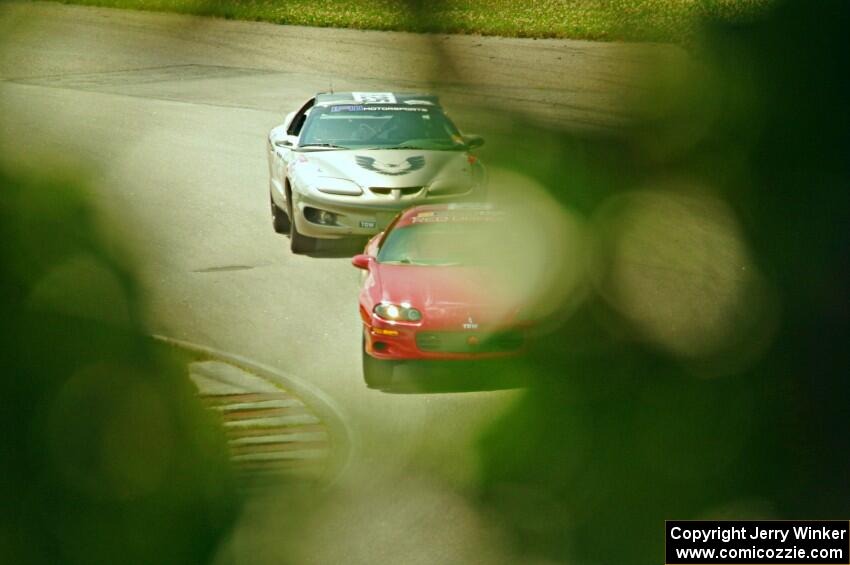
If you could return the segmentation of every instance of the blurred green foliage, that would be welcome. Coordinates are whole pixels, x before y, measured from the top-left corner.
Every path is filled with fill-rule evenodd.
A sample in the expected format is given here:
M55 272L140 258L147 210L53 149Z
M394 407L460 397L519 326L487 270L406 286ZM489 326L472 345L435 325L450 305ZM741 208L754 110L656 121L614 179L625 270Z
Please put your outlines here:
M95 229L92 214L77 183L64 178L36 179L2 170L0 174L0 327L3 398L0 414L0 562L20 564L55 563L206 563L234 520L237 506L222 437L197 400L181 365L146 336L140 320L141 300L130 269L115 256L116 241L107 245Z
M231 1L211 0L60 0L67 3L147 10L166 11L295 25L423 32L459 33L540 38L571 38L605 40L628 40L677 41L690 37L700 17L710 17L731 21L751 18L765 10L772 0L538 0L531 2L519 2L512 0L450 0L438 2L415 2L412 9L405 0L246 0Z
M850 509L850 474L848 322L850 135L850 52L845 48L850 6L847 2L783 2L757 22L733 25L715 22L706 26L694 54L699 70L663 69L648 78L647 96L658 118L636 125L617 139L576 135L561 131L514 132L557 149L559 159L540 160L533 144L514 143L494 148L491 157L545 183L565 206L585 218L598 241L593 296L565 324L545 338L529 361L538 382L510 412L481 439L480 501L510 531L519 554L562 562L640 564L662 562L664 519L757 518L845 519ZM694 349L669 349L666 334L648 332L644 317L667 315L664 328L676 340L692 328L715 328L720 334L693 333ZM622 285L636 270L647 277L647 285L637 287L646 303L632 310ZM730 244L746 246L736 275L727 275L706 259L726 261ZM648 198L665 203L660 212L623 226L624 208L633 216L652 207L633 207ZM743 284L722 316L717 316L718 290ZM723 227L729 238L707 238L707 226ZM636 257L622 258L624 246L641 250ZM677 210L687 210L686 222L677 222ZM630 236L608 245L612 233ZM690 301L695 288L705 300Z

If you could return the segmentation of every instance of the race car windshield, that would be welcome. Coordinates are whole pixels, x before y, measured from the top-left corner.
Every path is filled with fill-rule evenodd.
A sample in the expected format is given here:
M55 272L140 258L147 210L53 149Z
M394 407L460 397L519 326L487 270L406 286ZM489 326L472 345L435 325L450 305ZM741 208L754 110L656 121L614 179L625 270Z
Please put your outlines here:
M483 221L471 223L462 222L428 223L412 224L392 230L387 236L378 254L377 258L380 263L407 265L452 266L460 265L475 266L485 266L491 263L503 263L505 258L492 253L493 244L503 238L504 228L501 221Z
M378 149L422 149L449 150L465 148L465 143L458 130L439 108L434 106L395 104L381 106L352 104L313 108L308 117L299 143L300 147L355 149L373 148Z

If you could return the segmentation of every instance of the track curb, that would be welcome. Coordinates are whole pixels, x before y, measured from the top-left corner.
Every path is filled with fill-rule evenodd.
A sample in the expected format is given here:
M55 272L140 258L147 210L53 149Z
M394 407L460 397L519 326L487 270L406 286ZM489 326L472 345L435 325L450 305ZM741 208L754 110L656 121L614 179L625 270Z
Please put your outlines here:
M330 460L330 470L325 478L323 488L327 489L334 485L349 465L357 444L357 440L342 409L324 392L310 383L300 378L242 356L191 342L154 333L151 338L157 341L211 357L242 368L272 383L281 385L302 398L319 416L327 425L334 440Z

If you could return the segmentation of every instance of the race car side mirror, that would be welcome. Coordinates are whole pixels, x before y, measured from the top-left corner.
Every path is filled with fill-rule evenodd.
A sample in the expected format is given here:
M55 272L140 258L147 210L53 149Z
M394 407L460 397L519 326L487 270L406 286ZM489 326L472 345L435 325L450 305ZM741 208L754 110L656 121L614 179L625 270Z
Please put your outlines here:
M372 256L364 254L357 254L352 259L352 265L360 269L368 270L370 266L372 260Z
M469 135L464 135L464 141L467 147L471 149L484 145L485 140L482 136L471 134L467 134Z

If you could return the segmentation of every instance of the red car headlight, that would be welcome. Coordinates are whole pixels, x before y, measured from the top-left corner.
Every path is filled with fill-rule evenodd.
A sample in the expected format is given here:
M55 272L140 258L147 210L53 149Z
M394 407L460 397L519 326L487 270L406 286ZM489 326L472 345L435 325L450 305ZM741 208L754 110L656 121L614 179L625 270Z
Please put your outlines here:
M383 319L389 321L404 321L417 322L422 319L422 315L420 311L414 308L407 306L388 303L382 303L374 307L374 314Z

